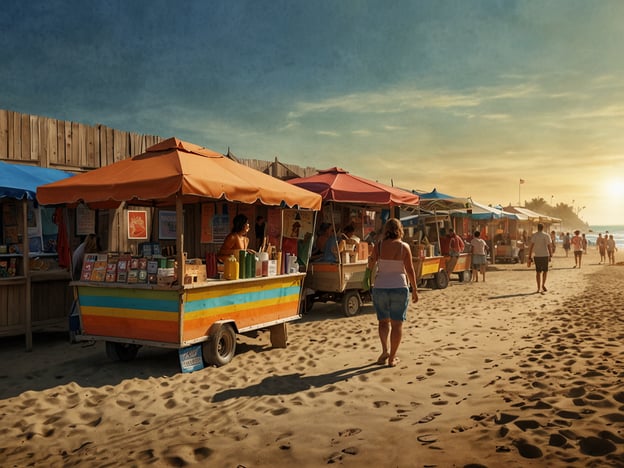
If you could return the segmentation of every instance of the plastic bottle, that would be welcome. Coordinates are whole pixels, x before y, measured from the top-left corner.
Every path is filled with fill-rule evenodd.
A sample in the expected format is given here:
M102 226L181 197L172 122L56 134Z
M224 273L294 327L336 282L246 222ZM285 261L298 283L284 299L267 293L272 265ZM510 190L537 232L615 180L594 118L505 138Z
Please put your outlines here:
M261 272L261 276L265 277L268 276L268 272L269 256L268 252L261 252L260 254Z
M254 255L250 254L249 253L246 257L246 270L245 277L248 278L253 278L255 275Z
M225 279L231 280L234 279L238 279L239 273L239 263L237 259L234 255L230 255L225 264L224 272L225 274Z
M240 250L239 253L239 278L243 279L247 277L246 274L247 270L246 266L247 262L247 252L244 250Z
M255 255L255 277L261 277L262 275L262 263L259 258L259 255Z

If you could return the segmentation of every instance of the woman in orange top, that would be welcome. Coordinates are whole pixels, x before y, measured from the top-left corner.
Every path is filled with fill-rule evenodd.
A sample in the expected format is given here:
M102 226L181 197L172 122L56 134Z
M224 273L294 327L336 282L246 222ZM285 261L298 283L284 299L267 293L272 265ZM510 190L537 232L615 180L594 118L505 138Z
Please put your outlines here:
M248 248L249 242L249 238L247 237L250 227L247 216L239 214L234 217L232 230L226 237L219 251L218 256L221 261L225 262L229 256L233 254L238 258L239 250L245 250L251 253L255 253L255 251Z

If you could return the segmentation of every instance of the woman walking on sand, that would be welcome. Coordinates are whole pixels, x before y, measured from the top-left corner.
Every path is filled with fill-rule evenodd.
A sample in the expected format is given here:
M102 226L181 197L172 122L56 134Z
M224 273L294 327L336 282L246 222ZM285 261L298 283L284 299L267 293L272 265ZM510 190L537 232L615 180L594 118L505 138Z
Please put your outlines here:
M382 352L378 359L377 364L395 367L399 360L396 355L402 336L402 326L406 318L406 314L409 303L409 297L408 280L411 287L411 300L415 304L418 300L416 277L409 245L402 241L403 229L399 220L391 217L384 226L382 240L374 246L368 265L369 273L377 265L377 271L372 292L373 303L378 319L378 331L381 342Z

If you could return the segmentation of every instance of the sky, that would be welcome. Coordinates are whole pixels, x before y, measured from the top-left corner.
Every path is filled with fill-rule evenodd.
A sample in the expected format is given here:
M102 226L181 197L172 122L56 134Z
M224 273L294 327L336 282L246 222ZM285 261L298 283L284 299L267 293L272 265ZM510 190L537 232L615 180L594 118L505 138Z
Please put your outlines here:
M568 203L589 225L624 225L624 2L617 0L470 1L260 0L243 1L85 0L6 0L0 18L0 108L91 125L101 124L121 130L182 139L226 154L228 148L239 158L282 162L320 169L339 166L358 176L413 190L438 191L488 204L517 205L541 197L549 204Z

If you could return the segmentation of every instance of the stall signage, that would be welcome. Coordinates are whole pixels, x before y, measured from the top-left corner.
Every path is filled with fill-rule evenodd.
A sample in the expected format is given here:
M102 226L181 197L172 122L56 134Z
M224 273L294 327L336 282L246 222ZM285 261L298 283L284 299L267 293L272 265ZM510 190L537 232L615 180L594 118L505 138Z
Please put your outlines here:
M182 372L187 373L193 372L204 368L202 354L202 349L201 344L197 344L186 348L179 349L179 356Z

